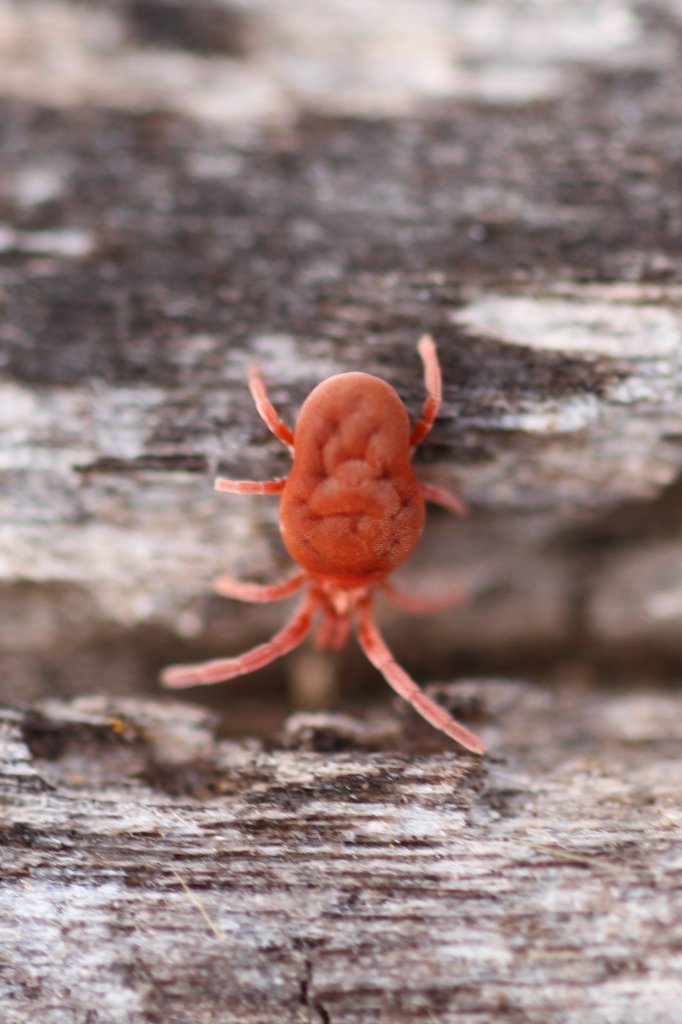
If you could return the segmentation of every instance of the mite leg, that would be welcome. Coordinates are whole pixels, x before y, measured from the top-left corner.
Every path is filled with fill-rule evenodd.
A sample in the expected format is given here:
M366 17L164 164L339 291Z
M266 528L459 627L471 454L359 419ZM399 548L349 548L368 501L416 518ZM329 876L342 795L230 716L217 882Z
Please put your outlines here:
M319 595L311 591L306 596L298 609L285 627L270 640L234 658L214 660L194 665L177 665L166 668L161 675L161 681L164 686L171 688L180 688L197 685L210 685L248 673L266 665L298 646L310 631L314 614L320 602Z
M231 480L224 478L217 478L214 483L215 490L228 493L247 494L274 495L282 492L286 484L286 478L268 481L263 481Z
M332 639L335 633L336 627L336 623L335 616L325 607L314 639L315 647L319 650L326 650L332 648Z
M428 335L423 335L418 344L418 350L424 366L424 376L427 395L420 420L413 426L410 438L410 445L415 448L430 432L440 407L442 399L442 383L440 366L434 340Z
M342 650L346 645L350 629L351 622L349 614L335 619L335 630L330 645L331 650L338 652Z
M420 481L423 493L426 500L439 505L457 514L464 516L468 514L468 508L455 494L445 489L423 481Z
M428 614L459 606L465 602L467 597L466 593L462 588L458 587L432 595L416 596L402 590L387 581L383 581L379 586L382 591L395 605L411 614Z
M259 414L273 433L292 449L294 441L294 435L288 426L281 421L268 397L265 385L259 370L251 366L248 371L249 388L253 397ZM286 483L286 478L269 481L240 481L218 478L215 482L215 489L227 493L272 495L281 493Z
M294 443L294 435L291 429L280 419L268 397L266 387L259 369L255 367L248 367L248 379L249 387L257 408L258 413L275 436L292 449Z
M213 584L214 591L222 596L248 602L270 602L286 598L297 591L306 581L308 577L306 572L301 571L283 579L269 584L259 584L238 580L228 576L219 577Z
M396 662L378 630L373 618L371 603L362 601L357 607L358 623L358 638L361 646L366 655L397 693L407 700L423 718L468 750L474 753L483 754L486 748L482 741L466 728L457 722L439 705L424 694L414 681Z
M315 638L315 646L321 650L330 650L336 652L342 650L346 643L350 629L350 617L346 615L338 616L325 609L324 613Z

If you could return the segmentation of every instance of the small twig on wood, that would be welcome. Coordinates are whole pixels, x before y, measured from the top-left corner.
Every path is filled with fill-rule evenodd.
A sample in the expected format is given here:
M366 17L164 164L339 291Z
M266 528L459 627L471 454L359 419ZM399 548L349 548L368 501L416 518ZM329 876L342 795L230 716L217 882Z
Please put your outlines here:
M200 914L218 941L225 943L227 939L225 934L212 919L207 910L203 902L190 888L185 881L175 869L171 869L172 873L184 890L189 900Z

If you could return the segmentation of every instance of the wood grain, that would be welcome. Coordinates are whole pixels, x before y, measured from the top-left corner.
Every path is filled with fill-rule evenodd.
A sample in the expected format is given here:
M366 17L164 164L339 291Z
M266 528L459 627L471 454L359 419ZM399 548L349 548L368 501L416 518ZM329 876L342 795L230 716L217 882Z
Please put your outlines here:
M401 737L390 715L372 723L328 715L294 718L279 747L216 740L207 713L190 707L88 699L2 715L3 877L0 899L0 999L6 1024L59 1021L254 1024L464 1021L674 1024L682 995L680 865L680 731L676 700L659 693L580 698L570 691L553 697L521 684L488 681L477 685L477 717L494 750L485 762L433 744L414 722ZM441 689L439 698L456 705L467 699L467 687Z
M678 0L368 2L177 0L0 2L0 688L5 704L0 724L0 1024L648 1024L678 1024L681 1004L679 679L682 671L682 418L680 117L682 24ZM472 513L463 523L435 512L401 584L423 594L458 581L472 596L456 613L418 622L384 609L382 624L399 660L446 705L491 745L486 761L463 756L388 700L353 652L334 662L307 651L212 697L219 715L188 704L159 703L158 670L168 663L237 653L275 632L282 609L244 607L209 594L211 578L227 573L264 581L286 571L273 500L215 495L212 475L266 479L286 473L289 458L258 420L245 385L245 366L260 363L280 414L290 424L312 386L336 371L361 368L389 380L416 416L424 397L415 341L427 330L437 339L444 367L444 409L418 459L421 476L459 491ZM277 734L287 706L305 703L341 707L346 713L296 716ZM351 713L381 691L383 711Z

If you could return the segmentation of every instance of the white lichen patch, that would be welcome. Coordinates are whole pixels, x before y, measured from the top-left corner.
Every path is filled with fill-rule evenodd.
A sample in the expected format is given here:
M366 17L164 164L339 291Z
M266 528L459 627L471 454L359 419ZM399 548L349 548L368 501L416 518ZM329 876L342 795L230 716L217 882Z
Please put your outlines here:
M242 0L238 7L250 23L250 51L239 59L191 54L180 49L136 46L124 19L114 8L78 6L63 0L0 0L0 93L62 104L96 103L131 109L159 107L220 124L250 124L294 118L304 109L340 114L402 116L424 101L466 96L505 104L559 95L571 61L640 66L658 58L642 43L643 26L626 0L599 0L593 3L564 0L531 0L511 5L503 0L481 0L474 4L459 0L329 0L324 4L308 0L289 5L276 0Z
M538 434L543 436L580 432L596 422L600 414L600 404L594 396L583 396L560 401L544 401L533 403L521 403L515 410L501 415L498 420L499 425L505 429L523 431L530 434Z
M682 431L682 295L678 287L642 286L628 282L582 286L558 281L540 293L472 293L468 304L450 314L453 323L496 344L536 352L538 361L548 357L547 372L566 379L551 356L563 356L575 362L577 386L581 377L601 382L598 390L580 394L568 382L568 395L549 398L516 391L502 394L488 415L473 415L470 424L475 432L516 431L546 440L542 448L534 448L532 459L523 459L520 452L500 452L494 462L465 468L460 474L473 500L494 497L501 505L517 505L522 494L529 507L534 505L552 479L555 502L569 505L623 500L624 496L650 498L680 472L680 451L675 439Z
M614 56L618 50L634 43L639 36L639 25L630 5L619 0L602 0L596 3L586 0L567 3L562 0L527 0L523 3L510 4L507 0L488 0L488 2L474 4L460 3L458 14L463 35L470 53L476 53L482 58L525 57L527 62L576 59L583 60Z
M158 411L168 396L157 388L107 388L94 382L87 388L54 388L37 397L33 389L8 381L0 383L0 424L3 428L3 445L0 451L0 471L23 470L54 472L72 469L103 453L118 458L134 458L144 452L146 440L158 419Z
M423 0L419 4L406 0L330 0L322 6L314 0L303 0L295 4L261 3L266 44L266 58L288 84L300 102L340 112L395 114L403 113L420 100L456 94L464 85L456 57L458 46L455 15L451 5L440 0Z
M254 336L248 342L248 356L243 361L245 376L246 364L253 363L260 367L264 376L275 386L282 384L304 384L310 386L334 374L351 369L363 370L362 366L352 367L341 365L338 358L334 354L334 345L329 341L318 341L311 351L311 358L304 361L300 357L300 344L292 335L282 334L263 334Z
M135 47L126 36L126 26L113 9L85 9L63 0L32 0L31 4L17 0L0 0L0 93L61 105L95 104L134 110L157 108L173 110L190 117L225 123L251 123L279 118L288 107L279 85L259 64L215 57L206 58L181 51Z
M31 390L18 384L8 382L0 385L0 429L3 435L3 450L8 441L8 432L15 431L19 434L30 429L35 414L38 406L38 398Z
M603 708L600 724L603 734L618 739L637 742L654 741L665 739L682 739L682 724L679 711L679 698L674 696L669 698L660 695L653 702L649 693L643 693L621 694L617 701L610 702Z
M682 583L679 585L665 588L651 594L646 602L646 606L650 616L655 619L666 620L676 620L682 624Z
M606 286L598 295L593 288L588 298L583 299L578 295L568 298L546 295L483 294L453 314L453 320L476 332L503 341L538 350L597 355L620 359L643 361L678 354L682 348L682 317L677 307L646 301L623 301Z
M68 170L64 163L57 161L37 166L29 164L17 170L14 175L7 176L0 184L0 189L8 194L19 206L29 209L60 198L64 193L68 184Z
M82 258L90 254L96 245L93 233L80 228L69 228L35 231L16 231L8 225L0 224L0 252L15 252L31 255L39 255L72 258Z
M477 3L415 0L331 0L323 5L310 0L288 5L262 0L257 4L265 30L264 58L273 64L299 102L337 112L399 115L420 101L451 96L469 96L500 103L516 103L559 94L562 87L564 67L569 61L627 61L642 56L631 51L641 35L641 26L628 4L621 0L569 3L564 0L533 0L511 5L503 0L481 0Z

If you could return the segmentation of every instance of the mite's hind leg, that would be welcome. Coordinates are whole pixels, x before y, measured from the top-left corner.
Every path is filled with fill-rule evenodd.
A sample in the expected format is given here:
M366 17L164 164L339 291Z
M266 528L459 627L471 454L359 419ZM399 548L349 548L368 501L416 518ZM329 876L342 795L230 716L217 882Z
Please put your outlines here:
M294 444L294 433L279 417L267 395L267 390L259 369L252 366L248 370L248 379L249 387L259 414L276 437L291 448Z
M335 631L335 616L325 607L323 607L316 633L314 639L314 645L319 650L326 650L331 648L331 643L332 637Z
M457 722L439 705L424 694L411 677L398 665L384 641L374 621L371 604L368 600L360 603L357 608L358 624L358 639L363 650L368 658L382 674L391 687L412 705L418 713L436 728L444 732L466 749L474 753L483 754L486 748L482 741L466 728Z
M251 672L268 664L298 646L310 631L314 614L320 602L319 595L312 591L306 595L298 609L285 627L270 640L234 658L214 660L194 665L177 665L166 668L161 675L161 683L168 688L181 688L198 685L208 685L220 682Z
M238 580L228 576L223 576L214 581L213 587L214 591L222 596L248 602L271 602L286 598L296 592L306 581L308 577L306 571L299 571L281 580L266 584L260 584Z
M388 581L383 581L379 586L380 590L398 607L412 614L430 614L462 605L467 600L467 594L460 586L454 586L450 589L429 595L413 595L396 587Z
M426 437L432 427L442 402L442 381L439 361L435 344L430 335L423 335L418 344L418 350L424 366L424 377L427 393L427 397L424 403L421 417L413 426L410 437L410 446L415 447Z
M350 615L337 615L325 608L315 638L315 646L320 650L329 650L337 652L343 649L346 643L350 629Z
M335 623L335 628L330 645L330 649L335 652L341 651L345 647L350 632L351 620L349 614L336 618Z

